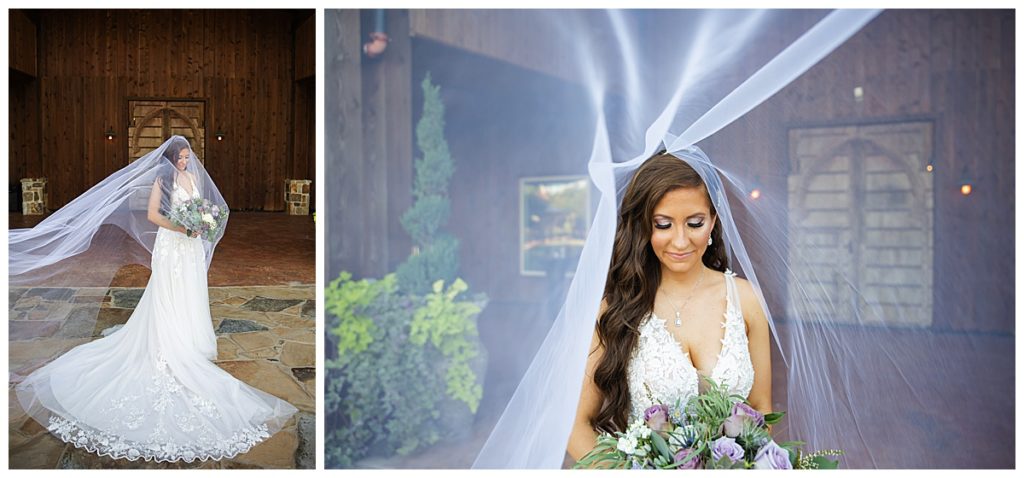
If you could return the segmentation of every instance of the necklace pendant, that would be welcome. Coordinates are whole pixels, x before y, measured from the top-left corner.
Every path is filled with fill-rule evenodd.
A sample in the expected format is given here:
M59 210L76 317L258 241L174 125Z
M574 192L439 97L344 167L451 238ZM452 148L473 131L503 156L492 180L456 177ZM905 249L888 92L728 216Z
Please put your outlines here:
M675 326L680 327L681 325L681 321L680 314L681 313L677 312L675 314L675 320L674 322Z

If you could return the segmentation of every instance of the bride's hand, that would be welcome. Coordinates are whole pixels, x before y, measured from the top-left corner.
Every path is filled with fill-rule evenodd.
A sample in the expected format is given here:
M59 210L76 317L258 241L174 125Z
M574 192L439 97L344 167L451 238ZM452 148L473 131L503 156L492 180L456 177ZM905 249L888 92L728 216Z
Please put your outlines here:
M199 231L190 231L184 227L180 226L175 230L191 238L195 238L199 237Z

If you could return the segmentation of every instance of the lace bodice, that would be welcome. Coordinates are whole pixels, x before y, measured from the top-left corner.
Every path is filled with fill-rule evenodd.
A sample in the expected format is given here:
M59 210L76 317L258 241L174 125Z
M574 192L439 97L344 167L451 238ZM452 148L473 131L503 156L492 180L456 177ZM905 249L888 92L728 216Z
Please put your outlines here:
M656 403L673 406L678 402L683 405L692 397L698 394L700 378L689 356L666 328L666 322L652 313L641 323L639 340L632 356L627 374L632 406L630 417L631 422L642 415L645 410ZM754 379L754 371L750 356L745 326L733 272L726 270L727 304L722 327L726 329L722 343L722 347L710 377L718 383L727 385L729 392L745 397L749 395Z
M171 201L172 206L176 206L182 202L187 201L190 199L195 199L200 198L198 190L192 182L192 190L191 195L186 188L180 185L177 179L173 182Z

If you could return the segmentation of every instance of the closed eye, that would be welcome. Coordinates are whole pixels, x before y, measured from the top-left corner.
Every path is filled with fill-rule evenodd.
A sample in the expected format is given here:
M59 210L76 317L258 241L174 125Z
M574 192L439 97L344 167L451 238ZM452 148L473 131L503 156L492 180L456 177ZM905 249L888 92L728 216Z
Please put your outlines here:
M655 223L654 228L663 230L668 229L671 227L671 223Z
M704 226L704 221L702 221L698 223L687 223L688 226L692 228L699 228Z

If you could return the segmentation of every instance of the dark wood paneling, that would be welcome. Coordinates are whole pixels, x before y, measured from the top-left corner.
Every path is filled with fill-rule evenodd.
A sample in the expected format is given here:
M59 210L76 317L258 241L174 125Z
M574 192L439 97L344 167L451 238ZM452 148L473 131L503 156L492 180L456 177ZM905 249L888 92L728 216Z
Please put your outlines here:
M325 10L325 64L325 138L325 205L328 212L322 216L325 220L325 248L327 281L333 280L343 269L360 278L380 273L365 262L364 245L371 237L369 230L365 228L365 205L370 198L364 187L364 168L362 108L362 58L360 52L360 12L353 10ZM343 231L366 231L349 235ZM377 195L387 197L387 192L379 191Z
M287 173L287 178L300 179L315 179L316 148L315 139L316 125L315 78L310 77L296 82L295 91L293 117L295 135L293 139L294 150L291 156L293 160ZM315 204L316 185L314 181L310 189L310 201L311 211Z
M579 42L583 42L594 51L603 52L614 51L606 13L600 11L578 12L581 18L586 18L598 25L586 38L567 38L567 29L544 10L432 10L409 10L410 26L413 37L427 39L477 54L498 59L522 67L562 78L575 78L572 59L579 54ZM397 11L387 10L389 16ZM388 29L389 36L396 31Z
M37 29L35 24L24 12L16 10L9 10L9 67L31 76L37 76Z
M295 33L295 80L301 80L316 75L316 47L315 16L311 15L299 25Z
M714 158L740 158L766 178L784 178L788 153L785 133L788 127L844 123L869 123L926 120L935 122L934 185L934 308L936 312L933 327L942 330L1007 333L1013 331L1013 306L1014 122L1013 113L1014 93L1014 19L1011 11L936 11L887 11L778 94L701 145ZM967 198L958 193L964 166L974 182L974 192ZM785 182L764 185L769 194L786 195ZM857 102L852 92L857 85L863 87L864 99ZM756 240L747 243L756 249Z
M20 184L20 179L26 177L38 177L42 175L39 157L39 125L40 121L39 112L39 80L11 70L9 76L9 156L9 184Z
M37 149L43 156L33 160L49 178L50 206L58 208L110 173L126 164L127 97L206 100L207 104L207 149L204 161L232 209L283 211L284 180L297 169L308 175L314 148L308 110L314 104L308 94L299 95L294 84L298 27L305 28L304 56L313 55L314 46L307 39L315 37L315 22L298 22L296 18L315 18L308 12L275 11L157 10L92 10L88 11L46 10L31 12L38 19L40 91L37 109L41 112ZM107 141L103 134L110 127L118 134L114 141ZM213 137L216 131L225 132L225 139L219 142ZM75 175L69 171L58 165L76 164ZM32 149L27 143L16 147L21 151ZM31 102L31 92L24 92L25 102ZM296 117L301 116L304 126L298 127Z

